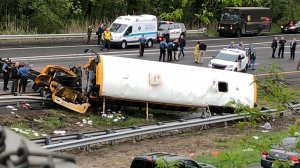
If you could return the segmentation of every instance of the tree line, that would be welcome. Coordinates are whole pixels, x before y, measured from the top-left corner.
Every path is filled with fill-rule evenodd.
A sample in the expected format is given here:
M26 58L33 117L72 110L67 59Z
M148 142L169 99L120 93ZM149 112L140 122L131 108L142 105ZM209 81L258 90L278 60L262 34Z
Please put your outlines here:
M116 18L121 15L153 14L162 20L169 20L183 22L190 28L198 28L202 26L213 27L218 19L222 10L228 6L245 6L270 7L272 14L272 22L285 22L288 20L300 18L300 0L0 0L0 34L31 33L57 33L80 32L85 31L88 25L97 25L101 22L109 24Z

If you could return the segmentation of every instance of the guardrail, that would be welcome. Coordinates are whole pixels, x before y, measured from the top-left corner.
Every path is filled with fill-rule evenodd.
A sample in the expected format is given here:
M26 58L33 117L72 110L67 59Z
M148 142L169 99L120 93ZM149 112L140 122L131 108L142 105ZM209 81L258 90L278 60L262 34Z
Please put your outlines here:
M245 119L248 115L247 114L243 115L233 114L223 116L219 116L203 119L198 118L198 119L185 120L181 120L177 122L167 123L163 123L155 125L139 128L138 127L123 131L119 132L107 131L106 134L101 133L99 136L89 137L85 137L77 138L77 140L70 141L54 144L44 146L42 147L51 151L57 151L66 149L80 147L103 142L112 141L110 142L120 139L128 138L132 137L136 137L147 134L161 133L163 132L181 129L193 127L219 123L241 119ZM291 106L299 111L300 104ZM273 112L277 110L271 109L272 110L260 111L263 112Z
M7 40L19 40L19 44L20 42L21 44L22 40L29 39L34 39L37 43L38 41L38 39L51 39L53 43L54 39L58 39L67 38L65 39L72 38L81 38L82 42L86 37L87 39L87 33L77 33L75 34L42 34L24 35L0 35L0 39L4 45L6 39ZM205 36L207 29L205 28L201 28L203 29L193 30L186 30L186 33L189 34L204 34ZM97 38L97 36L94 32L91 37L92 38Z
M23 102L36 102L40 103L38 102L44 103L46 101L50 101L51 99L52 98L47 98L39 96L39 94L30 94L26 95L16 95L18 96L8 95L0 96L0 104L6 104L4 105L13 104L17 104L15 105L19 108L20 107L20 103Z

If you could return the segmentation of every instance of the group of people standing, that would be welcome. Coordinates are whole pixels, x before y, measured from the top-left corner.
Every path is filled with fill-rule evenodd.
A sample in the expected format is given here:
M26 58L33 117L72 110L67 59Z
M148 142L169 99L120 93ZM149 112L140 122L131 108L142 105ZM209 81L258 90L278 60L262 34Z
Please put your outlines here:
M180 56L184 57L185 56L184 52L184 48L186 44L186 41L184 37L184 34L181 34L179 38L174 40L170 40L165 38L164 37L160 43L159 48L160 46L160 52L159 61L161 61L165 62L166 50L167 52L167 61L172 61L174 57L174 60L178 61ZM179 49L179 54L178 51L178 47Z
M8 91L9 90L8 85L8 83L10 79L12 80L11 91L12 95L13 94L18 92L19 94L20 92L25 93L27 85L28 78L28 74L31 69L28 65L20 66L19 62L15 62L14 66L11 67L9 63L10 63L9 60L4 60L4 63L1 69L3 74L3 81L4 79L3 89L4 91Z
M107 48L107 51L110 51L110 42L112 38L112 36L110 30L107 26L102 23L100 23L96 32L97 38L97 43L98 45L102 45L101 51L102 50L103 52L104 48ZM93 30L92 26L91 24L88 28L87 34L88 36L87 40L87 44L91 43L90 42L90 40Z
M279 44L278 57L279 58L284 58L284 51L285 45L287 41L285 40L283 36L282 36L280 40L278 42L278 37L276 37L274 38L271 46L272 50L272 58L275 58L275 53L278 46ZM295 52L297 44L296 38L294 38L290 43L290 59L293 60L295 59Z

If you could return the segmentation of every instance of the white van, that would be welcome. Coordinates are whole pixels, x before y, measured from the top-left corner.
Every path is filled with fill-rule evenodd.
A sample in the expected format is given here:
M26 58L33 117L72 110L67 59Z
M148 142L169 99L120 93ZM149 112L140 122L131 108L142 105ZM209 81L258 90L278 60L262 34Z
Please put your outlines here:
M157 20L156 16L152 15L148 15L144 14L146 15L133 16L127 15L129 16L121 16L119 17L111 24L110 29L112 36L111 44L120 46L122 48L126 48L126 46L133 45L139 45L139 39L143 34L147 41L147 46L152 48L154 40L156 40L157 34Z

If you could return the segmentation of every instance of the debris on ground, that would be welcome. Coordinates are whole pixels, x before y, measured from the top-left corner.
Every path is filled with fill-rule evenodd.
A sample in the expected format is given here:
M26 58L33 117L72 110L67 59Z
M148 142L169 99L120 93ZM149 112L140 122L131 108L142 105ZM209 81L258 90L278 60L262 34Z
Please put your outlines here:
M116 112L113 111L112 113L110 109L106 111L108 112L107 113L103 113L102 111L101 117L104 119L109 119L113 121L114 122L124 121L126 118L124 114L120 111Z
M66 133L66 131L62 130L57 130L53 131L54 134L59 135L65 135Z
M93 121L88 118L87 119L83 119L79 122L75 123L81 127L85 125L91 126L92 128L93 124Z
M34 130L28 129L23 129L14 127L10 129L18 133L25 135L32 135L36 137L40 137L40 135L44 136L48 136L45 134L41 134Z
M257 136L253 136L254 139L257 140L260 138Z
M268 130L272 129L271 124L268 122L266 122L263 126L259 126L261 127Z

